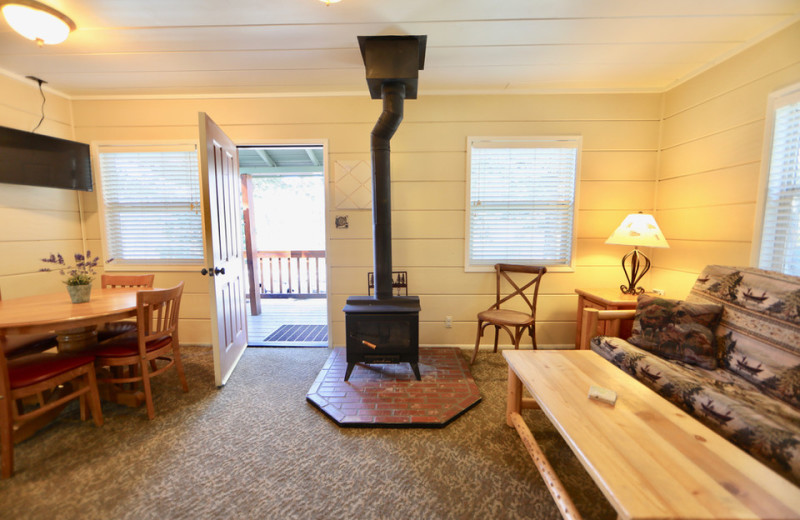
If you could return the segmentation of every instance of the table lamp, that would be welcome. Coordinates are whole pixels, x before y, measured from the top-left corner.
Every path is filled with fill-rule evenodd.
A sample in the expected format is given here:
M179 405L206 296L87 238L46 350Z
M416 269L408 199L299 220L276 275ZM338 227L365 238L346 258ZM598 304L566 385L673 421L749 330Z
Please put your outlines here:
M629 285L621 285L620 288L623 294L637 295L643 293L644 289L636 286L650 268L651 262L645 254L638 250L638 246L662 248L669 248L668 244L660 230L653 216L639 212L634 214L629 214L607 240L605 244L633 245L634 249L625 255L622 259L622 266Z

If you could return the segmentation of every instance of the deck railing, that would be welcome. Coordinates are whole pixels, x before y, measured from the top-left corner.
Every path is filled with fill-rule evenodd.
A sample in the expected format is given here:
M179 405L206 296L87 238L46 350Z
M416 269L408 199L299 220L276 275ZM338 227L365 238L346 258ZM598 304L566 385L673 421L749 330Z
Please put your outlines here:
M259 265L261 296L266 298L275 297L326 297L326 287L325 250L314 250L312 251L257 251L257 258Z

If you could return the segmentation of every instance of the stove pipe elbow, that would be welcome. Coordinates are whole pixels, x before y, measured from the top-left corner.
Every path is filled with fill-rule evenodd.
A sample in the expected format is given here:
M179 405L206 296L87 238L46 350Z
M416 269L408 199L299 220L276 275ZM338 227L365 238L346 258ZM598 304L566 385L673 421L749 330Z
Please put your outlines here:
M379 117L371 133L372 150L378 148L389 150L389 142L399 126L403 119L403 114L405 94L405 84L398 82L386 82L381 87L381 91L383 102L383 111Z

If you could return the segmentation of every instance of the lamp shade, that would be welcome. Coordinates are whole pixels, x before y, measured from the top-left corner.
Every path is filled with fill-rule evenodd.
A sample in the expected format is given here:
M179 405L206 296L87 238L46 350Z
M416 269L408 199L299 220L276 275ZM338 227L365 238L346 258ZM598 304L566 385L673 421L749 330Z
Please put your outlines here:
M663 248L668 248L669 246L653 216L648 214L638 213L634 214L629 214L607 240L605 244L613 244Z
M2 7L2 12L10 27L26 38L45 44L57 44L63 42L76 27L75 23L66 15L35 0L20 0L7 3Z

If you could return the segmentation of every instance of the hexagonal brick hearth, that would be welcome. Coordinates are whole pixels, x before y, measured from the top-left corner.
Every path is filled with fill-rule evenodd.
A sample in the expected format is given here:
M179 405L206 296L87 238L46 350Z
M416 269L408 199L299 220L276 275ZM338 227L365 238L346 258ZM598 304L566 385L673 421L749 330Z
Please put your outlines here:
M417 382L408 363L391 364L357 364L348 382L343 381L347 365L345 348L335 348L329 357L307 395L307 400L341 426L356 427L443 427L481 401L481 397L466 361L458 348L420 347L419 352L419 364L422 380Z

